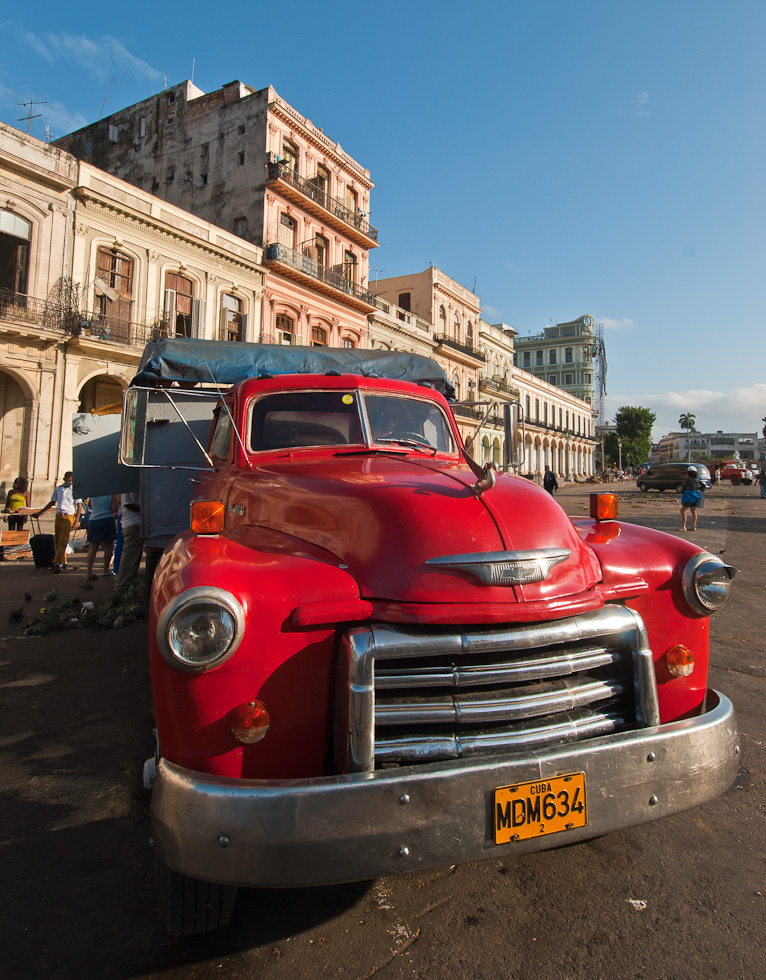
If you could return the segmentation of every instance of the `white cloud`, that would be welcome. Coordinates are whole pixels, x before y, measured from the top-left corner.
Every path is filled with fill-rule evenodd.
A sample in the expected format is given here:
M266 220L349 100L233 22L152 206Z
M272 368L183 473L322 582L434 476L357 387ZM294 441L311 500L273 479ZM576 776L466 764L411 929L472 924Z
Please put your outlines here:
M40 35L17 29L18 39L46 60L52 63L58 60L73 62L99 79L109 79L113 76L158 82L162 79L162 73L129 52L121 42L109 35L96 39L61 32L57 34L46 33Z
M609 394L606 398L606 409L609 419L613 419L617 409L623 405L641 406L654 411L657 417L653 432L655 441L672 431L681 431L677 420L682 413L689 413L695 416L697 430L701 432L756 432L760 435L764 424L761 420L766 414L766 383L757 383L752 385L727 391L714 391L706 389L693 389L641 394L626 396Z
M619 330L631 329L636 326L635 322L626 316L619 320L607 317L602 317L600 321L606 329Z
M648 107L649 99L649 94L645 91L636 96L633 101L634 109L634 114L637 116L650 116L650 111Z
M490 305L486 305L482 307L481 316L489 322L500 322L502 315L501 311Z

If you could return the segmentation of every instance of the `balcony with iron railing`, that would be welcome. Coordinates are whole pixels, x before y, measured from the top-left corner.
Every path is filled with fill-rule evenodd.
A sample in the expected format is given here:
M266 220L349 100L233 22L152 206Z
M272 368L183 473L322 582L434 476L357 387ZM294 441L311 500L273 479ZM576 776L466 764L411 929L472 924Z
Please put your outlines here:
M10 327L39 328L59 335L110 343L142 350L148 341L168 334L161 321L153 325L146 325L114 317L102 312L82 311L47 300L5 290L0 290L0 323L6 330Z
M486 391L499 392L510 396L518 400L520 396L519 390L503 381L484 377L480 377L480 387Z
M346 277L341 269L325 266L312 259L281 244L270 244L264 248L264 264L268 267L277 267L286 276L348 304L361 311L367 313L377 308L378 299L373 293Z
M472 346L459 341L447 334L434 334L434 340L440 345L448 347L461 352L475 359L483 362L486 361L486 354L482 351Z
M378 230L369 224L365 217L342 202L332 197L322 188L309 179L300 175L285 163L269 161L267 181L279 181L282 193L315 216L321 218L336 229L345 232L347 236L357 244L367 248L373 247L378 244Z

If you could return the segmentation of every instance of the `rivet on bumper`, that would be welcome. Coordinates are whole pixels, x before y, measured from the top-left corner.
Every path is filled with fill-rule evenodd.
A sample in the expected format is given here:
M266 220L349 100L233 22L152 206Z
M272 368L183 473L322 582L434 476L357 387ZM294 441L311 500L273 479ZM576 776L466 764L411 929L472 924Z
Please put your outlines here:
M218 836L218 844L223 848L227 848L231 842L229 837L225 835Z

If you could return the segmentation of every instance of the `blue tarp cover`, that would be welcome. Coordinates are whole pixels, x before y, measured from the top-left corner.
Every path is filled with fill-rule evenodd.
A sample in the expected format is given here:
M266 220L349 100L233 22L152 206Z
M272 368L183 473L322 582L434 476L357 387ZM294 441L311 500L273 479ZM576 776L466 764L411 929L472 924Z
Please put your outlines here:
M454 388L442 369L435 361L422 355L393 351L319 347L303 347L179 338L167 338L149 342L144 350L133 384L147 386L162 382L234 384L246 379L263 375L306 374L324 375L330 372L386 378L430 385L450 400L455 400Z

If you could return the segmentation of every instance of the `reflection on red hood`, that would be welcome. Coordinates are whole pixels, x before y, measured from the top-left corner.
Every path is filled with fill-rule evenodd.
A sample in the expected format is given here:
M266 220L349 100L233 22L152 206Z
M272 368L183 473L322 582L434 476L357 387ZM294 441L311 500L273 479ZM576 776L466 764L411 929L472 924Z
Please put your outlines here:
M347 564L359 583L361 597L407 603L524 602L579 594L591 588L600 577L599 565L555 500L539 487L519 477L499 475L495 487L476 498L471 489L477 478L465 463L419 455L339 454L334 456L301 454L301 459L278 457L237 478L227 501L228 526L265 526L327 550ZM465 572L428 566L426 560L442 556L491 552L536 550L544 548L567 548L572 556L551 569L545 581L521 586L486 586Z

